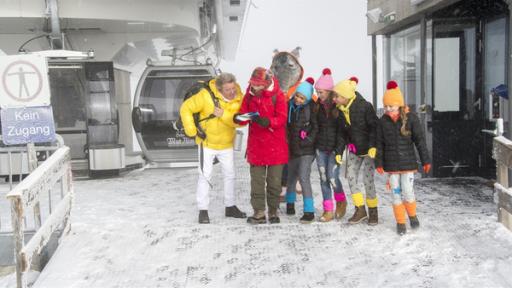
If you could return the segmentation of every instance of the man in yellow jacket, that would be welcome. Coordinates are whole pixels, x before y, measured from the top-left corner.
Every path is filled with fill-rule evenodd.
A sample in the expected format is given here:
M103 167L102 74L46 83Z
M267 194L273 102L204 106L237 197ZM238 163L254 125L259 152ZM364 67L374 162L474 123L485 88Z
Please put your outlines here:
M233 145L237 126L233 121L234 115L239 111L243 95L234 75L227 73L223 73L206 83L210 89L203 88L196 94L185 100L180 109L180 114L186 135L194 138L199 147L200 163L196 197L199 211L199 223L205 224L210 222L208 214L210 180L213 167L213 162L216 157L222 166L224 189L225 217L246 218L246 214L239 210L235 204L235 191L234 186L235 180L234 157ZM197 129L193 116L194 113L199 113L199 124L201 129Z

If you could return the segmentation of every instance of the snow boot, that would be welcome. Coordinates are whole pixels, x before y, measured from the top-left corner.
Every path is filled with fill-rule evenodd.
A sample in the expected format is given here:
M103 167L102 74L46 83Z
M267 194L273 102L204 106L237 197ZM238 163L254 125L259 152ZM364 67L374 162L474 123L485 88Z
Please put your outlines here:
M336 202L335 218L339 220L339 219L343 218L346 213L347 203L347 201L342 201L344 202Z
M397 234L402 235L406 234L406 226L405 224L397 223Z
M286 206L286 214L289 215L295 215L296 211L295 213L295 207L294 203L287 203Z
M201 210L199 211L199 215L198 222L201 224L209 224L210 222L208 214L208 210Z
M361 206L357 206L356 205L354 214L348 221L349 224L357 224L364 220L368 218L366 211L366 209L364 205Z
M368 212L369 216L368 221L368 225L373 226L377 225L378 223L378 212L377 207L373 207L375 208L368 208Z
M412 229L416 229L420 227L419 226L420 224L418 219L417 216L413 216L409 217L410 224Z
M273 212L269 212L269 223L271 224L275 224L280 223L280 219L277 214L277 211Z
M313 222L314 218L314 213L312 212L304 212L304 214L300 219L300 223L305 224L309 224Z
M403 203L409 217L410 224L412 229L416 229L419 227L419 223L418 219L416 215L416 201L410 202L404 201Z
M245 218L247 217L246 213L243 212L239 210L237 206L233 205L235 206L226 207L225 210L225 215L226 217L239 218Z
M331 211L324 211L322 215L319 220L321 222L329 222L333 220L334 218L334 213Z
M266 222L265 210L255 210L253 216L247 218L247 223L252 224L265 224Z
M328 222L333 220L334 219L333 206L333 199L323 200L323 205L324 211L322 215L319 220L321 222Z

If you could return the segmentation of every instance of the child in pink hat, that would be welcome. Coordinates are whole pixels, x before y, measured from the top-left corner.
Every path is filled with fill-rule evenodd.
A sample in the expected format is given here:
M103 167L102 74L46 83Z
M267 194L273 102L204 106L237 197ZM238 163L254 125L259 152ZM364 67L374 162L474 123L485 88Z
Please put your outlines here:
M330 68L325 68L316 83L315 87L318 97L316 109L318 110L317 119L319 130L316 140L315 146L316 154L316 160L320 177L320 181L323 200L323 214L320 218L320 222L328 222L334 219L341 219L345 214L347 205L346 198L342 185L339 171L341 166L336 160L336 154L337 140L340 136L338 127L340 127L341 116L333 99L333 95L332 91L334 84ZM334 203L336 203L336 209L334 209ZM334 202L333 199L333 191L334 193Z

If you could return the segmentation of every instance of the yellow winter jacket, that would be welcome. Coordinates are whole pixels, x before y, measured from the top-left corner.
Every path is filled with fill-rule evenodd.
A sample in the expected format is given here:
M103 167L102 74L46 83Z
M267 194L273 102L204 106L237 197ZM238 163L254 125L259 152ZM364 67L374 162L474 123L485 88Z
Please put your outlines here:
M199 122L206 135L205 141L198 137L194 137L197 144L203 142L203 146L215 150L221 150L233 147L234 138L236 133L235 128L239 126L233 122L233 118L240 108L243 96L239 85L237 83L237 94L234 99L230 101L226 101L218 90L215 84L216 79L212 79L208 84L215 97L217 98L220 106L224 111L222 117L216 117ZM209 92L205 89L201 89L198 93L184 101L180 109L180 113L186 136L193 137L198 133L193 119L193 113L200 113L199 119L205 119L214 112L214 104Z

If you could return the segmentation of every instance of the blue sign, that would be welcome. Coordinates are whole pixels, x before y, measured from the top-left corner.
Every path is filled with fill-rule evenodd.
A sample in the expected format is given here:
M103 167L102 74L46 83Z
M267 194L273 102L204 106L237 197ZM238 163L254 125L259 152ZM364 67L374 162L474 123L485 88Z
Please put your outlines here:
M12 108L4 108L0 110L1 114L2 137L4 144L9 145L46 142L53 142L55 139L55 128L53 114L51 106L42 106L38 107Z

